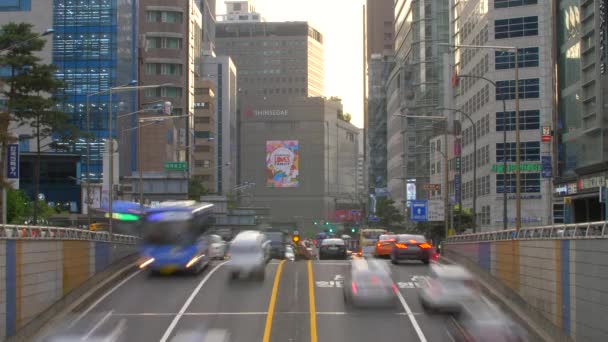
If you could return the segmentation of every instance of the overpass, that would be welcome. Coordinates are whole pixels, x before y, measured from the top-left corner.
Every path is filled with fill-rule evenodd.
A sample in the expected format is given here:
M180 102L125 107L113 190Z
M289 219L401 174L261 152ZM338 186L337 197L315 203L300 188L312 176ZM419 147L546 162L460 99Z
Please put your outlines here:
M109 233L70 228L31 226L5 225L0 227L0 340L14 335L21 329L32 323L55 304L70 294L77 294L77 290L95 275L101 274L114 263L132 255L135 251L138 237L114 234L111 240Z
M511 230L452 236L447 241L444 254L446 259L465 265L479 276L490 291L513 310L522 314L524 319L552 341L608 341L608 223L601 222L559 225Z

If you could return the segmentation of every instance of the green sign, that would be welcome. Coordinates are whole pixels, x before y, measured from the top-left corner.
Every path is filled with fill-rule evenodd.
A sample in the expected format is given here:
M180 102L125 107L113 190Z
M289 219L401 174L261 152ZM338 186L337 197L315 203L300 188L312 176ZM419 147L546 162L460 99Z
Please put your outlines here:
M187 163L185 162L165 162L164 165L164 169L168 171L183 171L187 170Z
M523 172L540 172L542 171L542 167L540 163L520 163L520 171ZM496 164L492 166L492 171L498 173L503 173L504 171L503 164ZM516 164L507 164L507 172L510 173L516 172Z

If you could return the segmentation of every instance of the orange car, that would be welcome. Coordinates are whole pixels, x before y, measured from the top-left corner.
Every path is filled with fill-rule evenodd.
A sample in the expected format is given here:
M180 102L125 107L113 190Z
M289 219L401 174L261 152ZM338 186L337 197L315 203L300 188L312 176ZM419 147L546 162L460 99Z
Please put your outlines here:
M376 243L375 254L376 257L383 257L390 256L394 242L395 244L396 235L380 235L379 238L378 242Z

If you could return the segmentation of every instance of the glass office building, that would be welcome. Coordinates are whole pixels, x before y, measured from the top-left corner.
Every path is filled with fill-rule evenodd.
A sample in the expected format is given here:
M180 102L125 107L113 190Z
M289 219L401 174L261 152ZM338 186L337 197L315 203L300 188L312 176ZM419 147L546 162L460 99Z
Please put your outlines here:
M109 130L108 119L110 98L108 92L109 88L127 84L137 79L137 0L53 0L53 26L55 30L53 45L52 61L57 67L57 77L66 84L61 93L63 110L73 117L73 123L83 131L87 131L86 103L88 94L104 93L97 96L90 96L90 127L92 135L90 170L86 170L86 140L82 139L75 144L74 149L83 156L81 173L85 179L88 172L92 180L100 180L102 175L102 153L104 141L109 137L117 137L115 124ZM112 99L114 122L118 112L132 112L136 110L136 91L114 94ZM136 147L136 140L134 134L131 141L118 141L119 144L131 144L133 151ZM136 164L133 159L131 169L134 170ZM136 116L132 116L133 125Z

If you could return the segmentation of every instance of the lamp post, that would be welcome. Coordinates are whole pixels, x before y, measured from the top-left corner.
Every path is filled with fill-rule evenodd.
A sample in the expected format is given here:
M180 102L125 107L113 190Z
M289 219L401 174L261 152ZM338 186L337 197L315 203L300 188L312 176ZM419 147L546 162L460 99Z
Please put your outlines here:
M516 229L518 232L521 227L521 173L520 164L521 160L520 141L520 114L519 107L520 109L519 92L519 77L518 48L514 46L502 46L480 45L450 44L446 44L440 43L439 45L447 46L455 48L486 49L501 51L513 51L514 57L514 67L515 89L515 99L516 125L515 129L516 135ZM506 191L506 177L503 182L503 190ZM505 158L506 156L506 145L505 147ZM504 94L501 99L505 99Z
M113 93L133 90L150 89L158 88L173 85L169 83L167 84L154 85L138 86L128 86L109 88L109 105L108 124L109 140L110 144L109 149L110 153L109 164L109 187L108 191L109 225L109 229L110 237L112 237L113 229L113 189L114 165L113 161L114 157L114 141L111 134L112 130L113 113L112 102Z
M502 100L503 106L503 229L507 231L508 225L508 220L507 189L506 185L507 179L507 162L506 151L507 123L506 100L503 96ZM495 82L483 76L469 75L462 74L456 76L459 78L468 78L481 79L493 85L496 90L497 86Z

